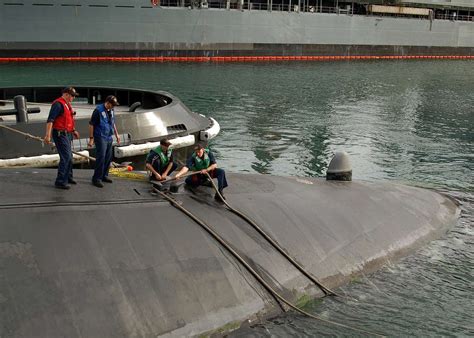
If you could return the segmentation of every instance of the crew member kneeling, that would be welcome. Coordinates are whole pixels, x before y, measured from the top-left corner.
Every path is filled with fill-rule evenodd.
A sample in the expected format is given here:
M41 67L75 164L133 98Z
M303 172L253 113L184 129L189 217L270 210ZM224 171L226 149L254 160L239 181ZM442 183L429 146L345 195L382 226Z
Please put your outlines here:
M146 167L151 173L150 180L156 180L161 181L167 179L169 174L176 170L177 166L173 159L172 149L169 148L171 144L169 140L165 139L160 141L160 146L157 147L151 150L146 159Z
M187 177L185 181L186 184L192 187L196 187L203 184L207 179L206 172L213 178L217 178L218 184L218 190L222 197L224 197L222 190L228 186L226 179L225 172L223 169L217 168L217 164L214 155L209 149L205 149L202 145L198 144L193 153L188 159L185 166L180 170L176 176L177 179L188 172L188 170L199 171L202 173ZM215 193L215 199L220 200L219 194Z

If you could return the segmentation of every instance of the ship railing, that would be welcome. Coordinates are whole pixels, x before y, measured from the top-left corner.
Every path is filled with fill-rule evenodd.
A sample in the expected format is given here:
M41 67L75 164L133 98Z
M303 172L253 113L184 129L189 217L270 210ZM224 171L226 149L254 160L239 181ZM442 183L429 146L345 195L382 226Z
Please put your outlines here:
M435 15L435 19L441 20L460 21L469 21L473 22L474 20L474 16L468 15L455 15L452 13L444 14L446 13L438 13Z
M315 4L311 5L308 0L292 0L287 3L281 4L273 4L268 1L264 2L253 2L246 0L242 3L238 1L202 0L160 0L160 7L179 7L191 9L206 9L210 8L214 9L233 10L246 10L288 12L319 13L345 15L354 15L385 16L398 16L406 18L422 19L429 20L429 18L423 17L404 15L388 14L384 15L379 13L362 13L359 8L355 8L350 6L342 7L321 6L320 4ZM463 21L474 21L474 16L470 15L455 15L452 13L445 13L435 12L434 18L440 20Z
M333 7L308 5L304 1L300 1L300 6L296 0L292 3L280 4L258 3L253 3L245 0L243 4L236 2L228 2L230 3L219 1L187 0L161 0L160 5L162 7L179 7L199 9L213 8L216 9L241 10L273 11L320 13L352 14L350 10Z
M335 7L321 6L306 5L302 6L302 12L317 13L338 14L350 14L350 12L345 9L343 9Z

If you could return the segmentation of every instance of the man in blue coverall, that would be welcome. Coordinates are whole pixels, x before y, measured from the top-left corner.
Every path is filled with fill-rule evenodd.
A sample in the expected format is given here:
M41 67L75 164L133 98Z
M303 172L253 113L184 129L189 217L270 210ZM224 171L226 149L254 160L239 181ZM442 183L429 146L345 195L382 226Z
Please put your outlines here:
M217 164L213 153L202 145L199 144L195 146L195 150L191 156L188 159L185 166L181 169L175 177L177 179L186 174L189 170L196 171L200 171L200 174L193 175L186 178L185 183L189 186L196 187L206 182L207 178L206 172L213 178L217 178L218 184L218 190L222 197L224 197L222 190L228 186L224 170L220 168L217 168ZM219 194L215 193L215 200L221 201Z
M115 123L115 118L114 107L119 105L119 104L115 96L109 95L103 104L98 105L93 112L89 124L89 139L88 146L91 147L95 142L96 150L96 158L94 174L92 178L92 184L97 187L101 188L105 187L102 182L112 183L112 180L108 176L110 164L112 160L112 145L113 139L112 135L115 135L118 144L120 144L120 138Z

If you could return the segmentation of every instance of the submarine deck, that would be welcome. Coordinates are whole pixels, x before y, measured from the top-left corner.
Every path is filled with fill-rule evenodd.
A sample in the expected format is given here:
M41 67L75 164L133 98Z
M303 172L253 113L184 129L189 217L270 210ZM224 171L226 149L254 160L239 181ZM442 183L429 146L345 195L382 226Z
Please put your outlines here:
M279 311L276 302L233 257L184 214L158 197L149 194L150 185L146 182L118 179L101 190L91 185L92 170L75 170L75 178L79 184L66 191L52 188L56 170L8 169L0 171L0 266L3 276L0 281L0 335L27 336L101 336L196 335L212 332L224 326L255 319ZM384 182L338 182L319 179L229 174L230 187L224 191L230 204L251 217L296 260L327 286L337 287L359 273L372 271L391 259L407 254L425 242L447 231L459 216L459 209L452 200L433 191ZM322 292L292 266L248 224L214 201L212 188L200 187L195 195L183 189L173 196L216 230L280 293L293 301L309 296L322 296Z

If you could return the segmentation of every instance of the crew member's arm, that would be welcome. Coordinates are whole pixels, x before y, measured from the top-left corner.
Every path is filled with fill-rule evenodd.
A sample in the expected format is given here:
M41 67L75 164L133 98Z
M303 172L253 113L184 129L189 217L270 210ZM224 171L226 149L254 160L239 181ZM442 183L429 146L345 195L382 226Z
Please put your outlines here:
M167 178L168 174L171 169L173 165L173 155L171 155L169 162L164 172L163 173L162 178L165 179Z
M178 179L182 176L186 174L189 170L190 169L186 166L183 166L180 171L176 174L175 178Z
M157 172L153 166L153 161L159 161L159 158L154 158L158 156L156 154L154 151L150 151L145 161L146 161L146 169L148 169L152 174L155 178L157 180L162 180L162 176Z
M75 139L79 139L80 138L80 134L79 133L75 128L75 122L74 117L76 113L75 110L72 117L73 123L73 136Z
M203 174L207 174L206 173L211 171L217 168L217 164L213 155L212 152L209 152L208 154L210 162L209 168L201 170L202 175Z
M75 139L79 139L80 138L80 134L75 128L75 117L76 113L74 110L72 113L73 130L73 136Z
M94 136L93 138L94 130L94 126L90 124L89 125L89 132L88 147L91 148L93 146L94 142Z
M178 179L182 176L186 174L189 170L189 168L193 167L193 163L194 161L192 156L191 156L187 159L186 164L186 165L182 167L180 171L176 174L175 178Z
M153 175L157 180L162 180L162 176L154 169L152 164L150 163L146 163L146 167Z
M51 143L51 139L52 129L53 123L56 118L63 113L63 108L61 103L57 102L53 104L50 110L47 121L45 135L44 140L46 144L50 144Z
M94 127L100 123L100 119L99 112L97 109L94 109L91 118L89 122L89 135L88 146L91 147L94 143Z
M44 140L46 144L50 144L51 143L51 139L52 129L53 122L47 122L46 126L46 130Z
M120 144L120 137L117 130L115 123L114 124L114 133L116 138L117 144Z
M73 136L75 139L79 139L80 137L80 135L78 131L74 129L73 132Z

